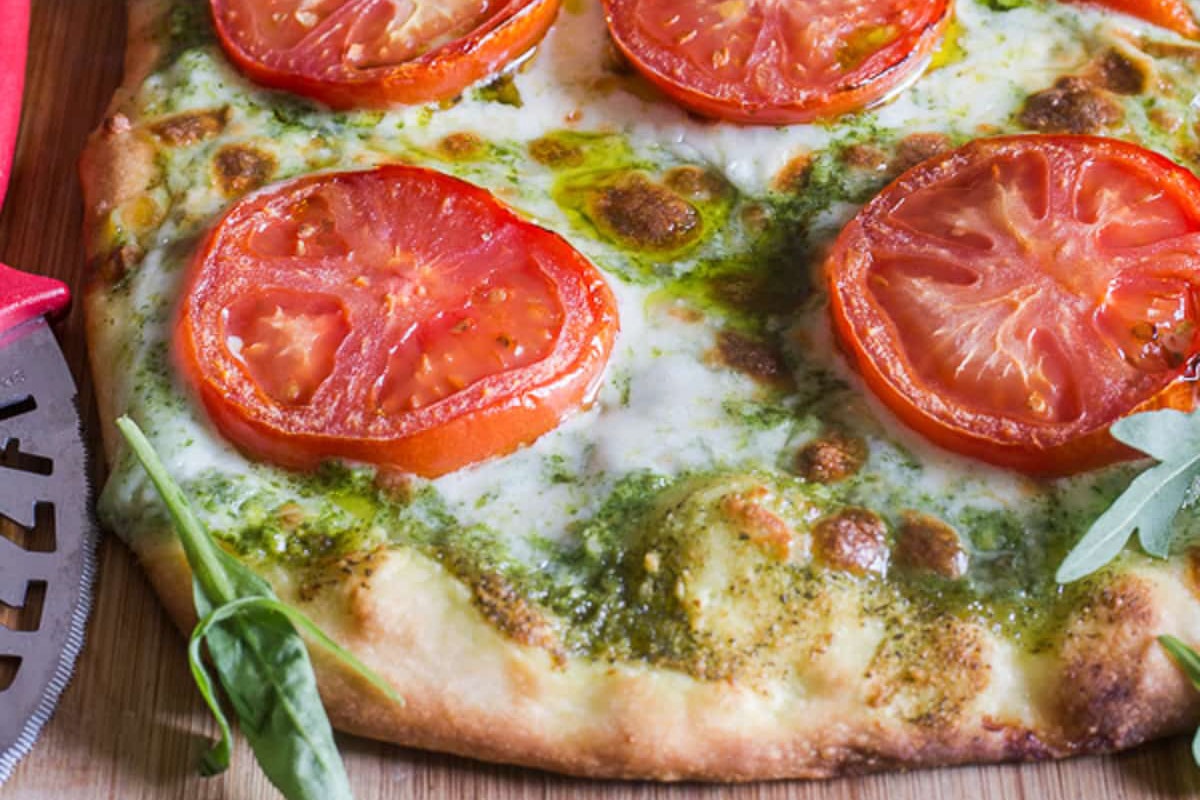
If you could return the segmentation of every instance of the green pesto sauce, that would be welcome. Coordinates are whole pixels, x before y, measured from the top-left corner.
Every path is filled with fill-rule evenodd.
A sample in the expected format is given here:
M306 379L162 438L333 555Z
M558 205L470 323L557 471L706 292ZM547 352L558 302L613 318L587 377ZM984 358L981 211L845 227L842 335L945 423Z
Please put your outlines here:
M511 73L506 73L496 78L489 83L475 91L476 96L480 99L519 108L523 107L524 103L519 90L514 81Z
M676 249L631 247L595 218L594 196L631 173L664 186L671 169L692 166L667 150L637 149L622 134L557 131L531 144L488 141L479 159L461 165L395 137L403 123L373 111L333 113L289 95L256 93L238 88L231 100L266 140L303 139L306 159L282 164L274 179L350 164L344 142L386 143L386 156L434 165L486 184L519 187L532 159L554 175L551 196L577 238L605 244L598 264L618 280L644 285L736 330L760 337L783 348L797 385L721 406L730 423L748 431L786 427L798 442L837 427L872 436L872 458L860 474L832 488L802 483L787 463L761 465L753 479L826 515L851 505L877 509L893 533L905 508L936 515L957 529L971 556L968 576L956 581L892 571L886 580L853 578L812 565L771 563L747 543L733 541L725 554L755 580L729 587L729 602L765 623L745 641L733 644L714 638L676 591L721 544L707 538L723 487L747 478L739 469L667 476L643 471L618 476L594 511L576 519L565 542L532 539L530 553L515 553L498 532L459 521L428 482L387 489L370 469L328 465L310 476L255 467L245 475L211 472L183 482L222 541L248 561L318 571L346 556L380 547L414 547L469 584L497 575L562 622L562 641L570 651L613 660L647 660L710 676L728 671L789 630L789 619L854 584L870 611L902 620L950 614L983 622L1031 652L1049 647L1067 612L1104 574L1064 589L1053 582L1054 569L1073 543L1130 480L1130 469L1108 470L1077 486L1047 488L1016 511L951 503L954 487L932 495L920 487L924 466L886 433L827 364L788 347L790 323L803 316L820 317L825 302L818 275L821 254L839 227L839 210L863 203L895 176L893 169L855 169L847 159L852 147L865 143L891 155L899 138L867 113L839 122L833 144L816 152L792 185L754 198L723 182L699 196L679 194L699 215L698 233ZM148 114L172 113L172 98L194 91L215 48L206 4L180 2L168 14L169 41L157 76L174 86L163 105L147 109ZM160 436L152 421L186 414L187 402L174 382L165 347L156 347L137 364L130 407ZM118 464L99 509L107 525L131 534L163 528L167 516L153 501L132 505L148 513L129 517L118 495L136 468L128 458ZM195 159L209 158L208 145L162 159L163 187L170 201L186 192ZM1128 124L1165 150L1176 143L1153 123L1157 100L1127 100ZM593 490L574 464L552 455L540 476L547 484ZM518 108L524 103L510 75L473 91L477 99ZM180 220L166 260L181 264L204 220ZM136 328L164 321L172 305L167 298L145 298L132 312ZM955 26L933 65L948 66L965 58ZM622 406L630 403L630 375L612 374ZM867 51L887 40L875 29L863 33ZM1188 510L1176 525L1200 530L1198 514ZM1028 4L1021 0L985 0L998 11ZM426 127L436 112L429 109L415 124ZM128 275L115 291L129 292ZM950 131L954 145L968 137Z

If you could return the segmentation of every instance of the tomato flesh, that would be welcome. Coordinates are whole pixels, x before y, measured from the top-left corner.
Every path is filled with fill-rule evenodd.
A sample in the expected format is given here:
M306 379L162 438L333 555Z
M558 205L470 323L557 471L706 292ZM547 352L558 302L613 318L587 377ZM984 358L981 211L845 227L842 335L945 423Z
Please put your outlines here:
M917 74L940 39L950 16L948 0L708 0L605 0L608 25L616 43L641 73L679 103L700 114L730 121L757 124L789 124L842 114L878 102Z
M1194 38L1200 36L1200 30L1193 12L1186 0L1069 0L1073 2L1093 3L1113 10L1131 15L1173 31L1187 37Z
M466 87L498 71L541 39L557 14L558 0L277 0L210 0L218 34L227 54L249 77L263 84L309 96L337 108L384 107L452 99Z
M1161 156L1126 142L1085 136L1018 136L977 141L917 166L888 187L843 230L826 263L835 330L841 344L874 392L906 423L948 449L1029 472L1068 473L1118 460L1131 454L1106 433L1110 423L1137 409L1164 406L1191 408L1194 392L1183 374L1200 349L1195 294L1200 278L1200 179Z
M615 302L601 274L561 238L517 217L486 191L428 169L388 165L371 171L306 177L248 197L228 211L193 257L175 336L178 361L218 428L235 444L252 455L290 467L311 468L324 459L341 457L431 477L516 449L555 427L564 416L591 402L618 327Z
M337 298L329 294L296 292L288 289L279 288L244 297L226 308L223 316L225 345L234 353L263 391L276 402L290 404L308 404L317 389L333 371L336 352L349 331L345 311Z

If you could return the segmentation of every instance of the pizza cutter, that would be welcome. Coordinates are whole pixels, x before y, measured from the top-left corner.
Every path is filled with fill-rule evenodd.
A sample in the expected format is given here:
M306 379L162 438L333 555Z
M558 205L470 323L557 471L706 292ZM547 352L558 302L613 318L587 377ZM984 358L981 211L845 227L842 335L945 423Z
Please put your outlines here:
M61 311L69 302L68 287L53 279L25 274L0 264L0 613L0 676L0 785L9 777L19 759L29 751L69 680L84 637L95 570L95 528L91 521L86 459L75 401L76 385L44 315ZM12 159L19 114L29 13L28 0L0 0L0 199L2 203Z

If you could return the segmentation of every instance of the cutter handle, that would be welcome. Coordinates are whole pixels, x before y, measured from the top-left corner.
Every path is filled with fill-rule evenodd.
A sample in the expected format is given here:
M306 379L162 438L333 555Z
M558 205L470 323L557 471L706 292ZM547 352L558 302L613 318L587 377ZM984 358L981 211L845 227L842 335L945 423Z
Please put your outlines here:
M2 203L10 176L20 118L27 49L27 35L30 19L30 0L0 0L0 203Z
M6 331L33 318L62 311L70 304L70 293L66 285L52 278L28 274L0 264L0 332Z

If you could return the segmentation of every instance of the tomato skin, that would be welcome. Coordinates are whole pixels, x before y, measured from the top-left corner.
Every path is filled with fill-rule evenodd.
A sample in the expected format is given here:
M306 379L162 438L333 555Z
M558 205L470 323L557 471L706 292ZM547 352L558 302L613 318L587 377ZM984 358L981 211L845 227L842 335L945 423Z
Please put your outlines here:
M1071 474L1140 456L1111 437L1107 428L1122 415L1162 408L1190 411L1196 406L1197 384L1188 373L1200 352L1200 337L1189 326L1187 351L1177 365L1128 378L1131 389L1114 380L1091 380L1087 374L1070 378L1080 389L1081 414L1039 425L995 406L999 392L966 400L934 384L915 364L937 347L932 342L920 354L904 348L895 317L878 302L878 289L867 288L890 278L876 269L878 246L869 230L884 215L912 202L918 191L973 164L988 164L987 158L998 153L1046 148L1086 152L1092 163L1117 163L1158 182L1162 194L1175 204L1188 228L1188 280L1190 298L1200 286L1200 244L1192 237L1200 228L1200 179L1165 157L1125 142L1097 137L1024 135L980 140L914 167L881 192L841 233L825 262L834 334L841 350L877 398L905 424L942 448L997 465L1039 475ZM1068 349L1064 363L1092 364L1082 355ZM1113 350L1113 374L1121 374L1125 360ZM997 352L1004 350L1005 341L983 341ZM940 365L957 373L963 365ZM1070 319L1071 310L1063 306L1063 319ZM1060 337L1069 341L1074 334L1069 330ZM1085 320L1094 325L1099 313ZM1082 337L1095 338L1090 329Z
M367 463L432 478L517 449L557 426L564 417L593 401L619 326L615 301L602 275L562 238L521 219L484 190L428 169L394 165L364 172L311 176L268 188L237 203L208 235L193 257L176 326L174 355L181 374L191 383L214 425L237 447L253 457L293 469L308 470L333 457ZM276 282L236 265L240 255L229 243L266 216L263 208L278 199L310 190L322 181L419 182L457 206L483 210L479 224L509 239L553 288L551 294L562 307L562 323L547 355L527 364L481 376L463 388L411 408L387 411L385 398L389 343L386 313L354 295L354 273L370 274L371 264L355 263L354 252L339 253L334 267L318 263L305 271L333 270L327 283L338 285L337 269L348 268L354 271L340 279L349 327L362 332L337 344L337 367L316 392L305 393L297 405L272 395L228 345L229 309L247 295L285 291L268 286Z
M261 85L309 97L336 109L375 108L384 109L400 105L414 105L453 99L468 87L502 70L510 62L536 45L545 35L556 17L561 0L511 0L484 25L465 36L407 61L365 69L314 65L272 52L266 55L256 52L244 32L235 0L210 0L216 29L225 53L244 74Z
M1003 430L968 430L933 419L876 366L865 349L853 343L856 333L844 318L846 310L835 298L833 311L835 328L840 349L876 397L907 426L940 447L981 461L1031 474L1051 477L1064 476L1099 468L1120 461L1143 458L1144 454L1130 448L1112 438L1107 429L1095 430L1067 442L1041 447L1014 444ZM1193 381L1176 380L1154 397L1130 410L1129 414L1168 408L1189 412L1196 407L1198 385Z
M792 89L791 96L754 96L742 86L737 88L737 97L727 83L697 77L692 68L681 65L675 54L647 46L634 21L637 7L644 0L604 0L608 28L617 46L639 73L679 105L699 115L725 121L750 125L787 125L831 118L877 104L915 78L941 40L952 16L952 0L927 0L928 10L921 25L902 34L849 72L835 87L813 93ZM698 6L714 5L706 1Z
M1200 38L1200 28L1190 7L1185 0L1068 0L1068 2L1098 5L1139 18L1189 38Z

